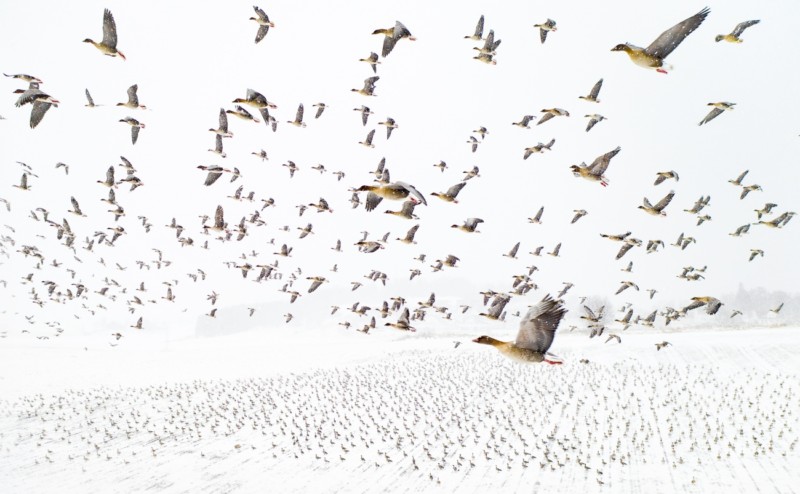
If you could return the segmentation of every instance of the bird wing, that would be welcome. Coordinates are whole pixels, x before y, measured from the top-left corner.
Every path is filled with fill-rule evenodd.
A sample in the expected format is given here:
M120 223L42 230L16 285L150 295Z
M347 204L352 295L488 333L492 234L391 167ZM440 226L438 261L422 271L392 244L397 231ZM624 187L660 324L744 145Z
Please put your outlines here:
M610 164L610 160L614 157L620 152L621 148L619 146L613 150L608 152L603 155L596 158L589 167L592 173L598 176L604 174Z
M113 15L108 9L104 9L103 26L103 39L102 44L108 46L112 48L116 48L117 42L117 36L116 27Z
M128 103L134 106L138 106L138 98L137 94L138 86L139 85L135 84L131 86L127 89Z
M706 308L706 312L710 315L715 315L723 303L718 300L718 299L711 299L708 303Z
M365 202L365 208L367 211L371 211L375 209L380 202L382 201L382 197L379 196L373 192L368 192Z
M486 37L482 52L490 52L492 51L492 47L494 43L494 31L490 30Z
M131 134L132 144L136 144L138 137L140 129L140 127L138 126L132 126L131 129Z
M448 188L446 195L451 196L449 197L455 198L458 194L463 188L466 184L466 182L460 182Z
M736 26L731 34L736 37L739 37L743 32L743 31L749 27L759 23L761 20L751 20L745 21L740 23Z
M385 36L383 42L382 50L381 54L385 59L388 55L393 49L397 41L398 40L392 37Z
M255 43L257 43L261 41L267 34L269 29L269 25L259 25L255 39Z
M302 122L304 113L304 107L302 103L300 103L297 110L295 121L298 122Z
M661 211L670 203L675 194L675 192L674 191L670 191L667 195L658 202L654 207L655 210Z
M616 256L617 260L623 257L633 246L633 244L624 243L621 247Z
M515 257L518 251L520 244L520 242L517 242L512 248L509 252L508 256L511 257Z
M315 117L315 119L317 119L321 116L325 109L325 106L321 105L319 105L316 112Z
M257 6L253 6L254 10L260 19L263 20L268 21L268 18L266 14L262 9Z
M216 182L222 175L222 173L220 172L213 171L209 171L207 175L205 180L204 185L209 186Z
M709 122L725 111L723 110L715 107L700 121L698 125L702 125Z
M548 32L548 31L543 28L540 28L540 40L543 45L545 43Z
M74 209L77 214L80 214L80 209L78 201L74 197L71 197L71 203Z
M478 227L476 226L479 224L485 221L480 218L468 218L465 223L466 227L473 230Z
M654 185L658 185L664 181L665 181L667 177L664 175L658 175L654 183Z
M548 112L544 114L537 123L536 125L540 125L545 122L553 118L555 114Z
M224 132L228 132L228 124L227 115L224 109L225 108L220 108L219 119L219 129Z
M402 204L401 214L405 216L412 216L416 203L413 201L407 200Z
M52 105L51 103L39 101L34 101L33 104L30 117L30 127L35 128L41 121L46 113Z
M506 295L498 294L493 300L488 312L490 316L499 317L502 313L505 307L510 300L510 297Z
M684 307L683 311L686 312L703 306L707 304L706 303L701 301L693 301L692 303L685 307Z
M587 132L589 132L599 121L598 119L593 117L593 118L590 119L585 130Z
M556 330L566 311L561 302L555 300L548 294L537 304L529 310L520 323L520 328L515 343L516 346L534 351L540 353L546 352L552 344Z
M483 33L484 27L484 15L481 15L475 29L474 36L481 38Z
M399 181L394 184L399 185L409 191L410 195L411 194L423 204L427 205L427 202L425 198L415 187L410 184L403 182Z
M321 281L315 280L311 285L308 290L308 293L311 293L317 289L322 283Z
M371 144L374 137L375 131L375 129L372 129L368 134L366 140L364 141L368 144Z
M593 87L589 95L591 98L596 100L598 96L601 89L603 83L603 79L601 78Z
M90 106L95 106L95 104L90 94L88 89L85 89L85 94L87 99Z
M664 59L667 56L691 33L700 26L710 11L709 7L704 9L665 31L645 49L646 53L660 59Z
M410 228L406 235L405 240L410 241L408 242L413 241L415 235L420 225L418 224Z
M221 205L218 205L215 212L215 218L214 216L215 225L214 223L215 228L224 228L224 224L223 209Z

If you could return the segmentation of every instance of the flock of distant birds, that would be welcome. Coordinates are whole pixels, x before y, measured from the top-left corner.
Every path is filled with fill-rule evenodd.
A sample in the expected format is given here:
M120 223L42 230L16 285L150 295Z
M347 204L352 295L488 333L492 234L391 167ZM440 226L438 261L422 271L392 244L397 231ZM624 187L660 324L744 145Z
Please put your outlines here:
M566 310L562 298L573 285L568 283L555 299L547 295L522 318L516 342L503 342L484 335L474 341L495 346L506 356L524 361L560 363L559 359L548 352L555 332ZM428 204L426 198L413 184L391 180L384 158L374 172L375 182L350 189L353 209L362 204L361 193L367 193L363 201L366 211L373 211L383 200L404 201L400 210L385 213L416 220L415 207ZM646 49L628 43L616 45L612 50L625 52L636 65L665 73L671 68L664 59L708 17L708 7L663 32ZM234 109L220 108L217 128L208 129L214 134L215 146L209 151L225 159L224 141L234 136L228 125L228 115L265 125L277 132L278 120L271 113L277 106L258 91L249 88L243 98L233 99ZM108 189L108 197L102 200L114 207L115 225L86 238L83 250L92 251L95 245L111 246L128 231L116 222L126 211L117 201L115 191L121 185L128 184L132 192L143 184L131 162L121 156L126 178L116 179L114 165L108 168L105 180L96 181ZM226 222L222 205L217 206L211 224L207 215L202 216L202 232L223 241L243 241L251 228L265 225L260 212L275 204L273 199L261 199L263 207L234 225ZM51 107L58 107L59 101L41 89L42 79L26 74L4 75L29 84L27 89L18 89L17 108L31 103L30 126L35 129ZM411 321L423 319L428 308L451 316L450 309L435 305L435 294L412 310L403 297L395 297L391 306L385 301L378 312L383 318L398 312L397 322L387 322L385 326L405 331L415 331ZM494 320L504 320L511 295L524 295L537 287L532 278L535 266L526 274L516 276L511 290L482 292L487 309L481 315ZM382 57L373 52L359 61L368 63L375 74L378 66L393 50L399 41L416 39L404 24L398 21L391 27L372 32L383 37ZM50 301L86 300L92 293L75 269L66 269L76 281L69 287L43 279ZM609 163L622 149L618 147L596 158L591 164L571 165L573 175L606 186ZM103 40L84 39L106 56L126 58L118 48L116 23L108 8L103 15ZM473 34L464 38L484 42L474 59L492 65L501 42L492 30L484 37L484 16L480 17ZM75 245L78 235L64 217L60 221L49 219L50 213L42 208L31 212L32 219L44 221L55 229L57 238L78 257ZM246 278L251 270L259 272L256 282L282 277L277 261L265 263L243 256L244 262L228 262ZM703 306L708 314L716 314L724 303L712 296L697 296L684 309L662 312L667 324ZM239 169L212 165L199 165L205 176L204 185L211 186L226 174L232 183L242 175ZM430 194L445 202L458 203L458 195L471 179L480 176L478 167L465 171L462 180L445 191ZM37 269L58 268L62 265L34 245L24 245L15 251L37 260ZM787 211L769 220L761 220L778 205L770 202L758 211L758 224L773 228L783 228L796 213ZM675 194L673 190L654 204L645 197L639 208L652 215L663 217ZM622 245L615 259L620 259L631 249L644 243L627 233L600 235ZM604 307L594 310L582 303L592 336L603 334ZM123 287L106 277L106 285L94 293L115 299L112 293L145 292L144 281L137 287ZM633 319L633 310L628 303L621 311L626 315L617 321L624 325L639 324L652 327L658 312ZM254 6L256 16L249 18L259 24L255 42L261 42L274 24L263 10ZM384 249L389 235L374 241L365 236L355 244L362 253L372 253ZM730 34L718 35L715 40L739 43L744 30L760 22L752 20L738 24ZM734 108L735 102L713 102L711 110L699 124L703 125ZM351 92L373 98L379 76L374 74ZM116 105L133 110L146 108L138 99L136 83L127 90L127 101ZM175 230L180 246L195 246L193 238L182 235L185 229L173 218L167 227ZM536 126L558 117L569 116L569 112L559 108L543 109ZM697 215L699 225L711 218L699 213L710 203L710 196L700 198L688 212ZM119 121L130 125L132 144L136 144L144 123L131 116ZM30 177L37 177L32 167L20 162L24 169L17 190L31 190ZM555 20L549 19L537 25L542 43L557 29ZM523 159L551 150L554 140L524 149ZM482 126L467 141L474 153L490 131ZM469 233L476 232L483 219L470 218L452 227ZM283 287L293 303L302 293L292 288L301 273L299 269ZM309 207L321 212L334 212L322 197L318 202L299 206L300 216ZM742 184L746 171L730 183L742 187L741 200L761 186ZM582 100L597 104L604 79L600 79ZM704 268L687 267L680 277L689 280L702 280ZM434 271L453 266L460 260L451 254L432 265ZM16 240L5 234L0 239L0 252L7 257ZM304 128L304 105L300 104L290 125ZM330 280L323 276L310 276L309 294ZM132 295L126 304L132 313L145 304L140 295ZM253 202L255 192L245 193L241 185L231 199ZM680 180L676 171L658 172L655 186L669 179ZM385 126L387 140L398 126L394 119L388 118L379 124ZM683 249L696 240L682 233L673 245ZM48 301L31 287L31 301L42 308ZM605 119L601 114L590 114L586 132ZM365 127L372 111L364 104L357 110ZM649 254L665 246L662 240L649 240L646 249ZM537 117L525 114L515 126L526 129ZM350 310L361 316L374 309L357 303ZM76 198L71 196L72 214L85 217ZM293 249L284 243L275 255L289 258ZM386 274L374 270L368 278L386 284ZM398 241L413 243L418 224ZM312 223L299 227L301 239L313 232ZM616 293L632 288L639 290L637 283L624 281ZM163 300L174 301L173 283L169 283ZM360 144L373 148L374 128ZM293 178L299 166L290 160L284 164ZM138 217L146 233L154 226L146 217ZM315 118L320 118L328 105L317 102ZM749 222L730 234L736 236L748 233ZM376 326L375 317L359 331L367 333ZM574 210L573 224L588 213L584 210ZM170 264L158 248L158 267ZM528 222L541 223L543 207ZM519 242L505 256L516 260ZM251 153L262 160L268 159L266 150ZM97 106L86 89L87 107ZM751 250L750 260L765 253L759 249ZM130 327L143 330L143 317ZM189 276L205 278L205 273L199 269ZM444 172L447 166L443 161L433 166ZM69 166L61 162L55 166L69 173ZM249 112L244 105L256 109L261 119ZM218 295L215 291L208 298L214 306ZM548 254L559 256L560 243ZM321 164L312 168L322 173L328 170ZM22 283L33 284L33 272ZM111 335L118 341L124 334L118 331ZM11 202L0 198L10 212ZM617 333L608 338L622 342ZM340 181L344 172L333 172ZM341 251L341 240L332 250ZM422 273L413 269L411 279ZM531 253L539 256L543 246ZM622 271L631 272L632 262ZM207 315L215 318L215 307ZM201 248L210 248L206 239ZM286 323L294 317L288 312ZM362 284L354 281L353 290ZM661 350L666 342L655 345Z
M470 479L479 479L508 491L511 485L529 486L531 477L543 487L551 483L569 487L605 485L621 492L645 480L666 489L712 491L735 483L739 493L766 486L792 491L791 461L798 447L797 382L791 375L747 368L729 374L716 367L663 362L655 366L639 361L564 366L559 372L497 360L487 367L483 354L458 352L443 360L439 354L380 360L355 367L326 368L263 378L208 380L130 387L106 386L24 396L0 406L0 424L6 423L0 436L0 460L15 472L12 478L32 492L40 481L65 487L78 482L81 490L96 490L106 483L124 491L141 491L188 478L210 490L229 490L231 485L255 485L266 476L285 491L306 491L327 472L336 472L328 490L353 490L350 474L378 490L397 490L398 478L404 487L476 485ZM301 470L300 484L285 480ZM695 349L702 352L716 345L710 342Z

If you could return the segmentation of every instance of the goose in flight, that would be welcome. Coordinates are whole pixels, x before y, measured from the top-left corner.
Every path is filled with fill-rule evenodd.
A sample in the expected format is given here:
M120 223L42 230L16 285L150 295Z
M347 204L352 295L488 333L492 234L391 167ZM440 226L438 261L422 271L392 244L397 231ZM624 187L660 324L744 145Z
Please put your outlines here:
M276 25L270 21L268 15L260 8L256 6L253 6L255 12L258 17L250 17L249 20L253 20L257 23L259 27L255 39L255 43L259 43L267 34L270 27L274 27Z
M103 19L103 38L101 42L96 42L88 38L84 39L83 42L92 44L94 46L104 54L108 56L115 57L120 56L123 60L127 60L125 56L121 51L117 50L117 33L115 21L112 13L107 9L105 9Z
M145 128L145 124L132 117L126 117L118 121L131 125L131 136L132 144L135 145L138 140L139 133L140 129Z
M484 21L484 15L481 15L476 25L475 30L473 34L468 36L464 36L464 39L467 39L475 41L480 41L483 39Z
M687 37L700 26L710 12L710 8L705 8L696 14L684 20L665 31L645 49L629 43L617 44L611 51L624 51L637 66L654 69L658 72L666 74L671 67L664 62L665 58Z
M566 311L562 302L547 295L539 303L532 307L522 319L517 337L514 342L504 342L485 335L474 339L475 343L491 345L498 349L504 356L522 362L545 362L549 364L561 364L562 361L547 351L553 343L556 330Z
M400 21L396 21L395 26L388 28L377 29L373 31L372 35L383 34L384 38L381 57L386 58L394 48L397 42L401 39L406 38L412 41L417 40L404 25Z
M738 23L731 33L723 35L718 35L714 38L716 42L724 41L732 43L739 43L743 42L741 36L745 29L754 25L758 24L761 20L750 20Z
M648 213L652 215L659 216L666 216L666 212L663 211L671 201L675 195L675 191L670 191L667 195L660 200L656 205L652 205L646 197L643 200L643 205L638 206L638 208L643 210Z
M375 88L375 84L380 78L380 76L373 76L364 80L364 86L360 89L351 89L351 91L366 96L376 96L374 93Z
M599 103L600 101L598 98L603 82L602 78L598 80L592 88L589 94L585 96L579 96L579 98L589 102Z
M146 109L146 106L139 104L138 96L137 94L138 88L138 84L134 84L127 89L128 102L119 103L115 106L122 107L126 107L132 109Z
M598 157L588 166L583 163L580 165L571 165L571 169L575 177L581 177L591 181L596 181L601 183L604 187L608 185L608 180L604 174L608 167L612 158L620 152L621 147L618 147Z
M532 27L539 28L540 34L540 40L543 45L547 39L548 32L553 31L553 32L557 31L556 21L548 18L544 23L536 24Z
M416 329L410 325L409 316L410 318L410 310L406 307L401 314L398 319L397 323L385 323L385 326L391 327L402 330L414 332Z
M698 125L701 126L709 122L726 111L734 109L735 103L729 102L714 102L706 104L713 107L707 115L700 121Z
M371 52L369 57L365 58L359 59L359 61L368 63L371 67L373 71L373 73L377 73L377 69L376 65L382 63L378 61L378 57L377 53L373 52Z
M427 202L422 194L416 188L409 184L398 180L397 182L380 185L364 185L353 191L356 192L361 192L365 191L369 192L366 201L365 207L367 211L372 211L380 203L383 198L394 200L402 200L408 198L413 201L427 205Z
M445 193L441 193L437 192L431 193L431 195L439 198L447 202L458 203L456 197L466 184L466 182L459 182L448 189Z

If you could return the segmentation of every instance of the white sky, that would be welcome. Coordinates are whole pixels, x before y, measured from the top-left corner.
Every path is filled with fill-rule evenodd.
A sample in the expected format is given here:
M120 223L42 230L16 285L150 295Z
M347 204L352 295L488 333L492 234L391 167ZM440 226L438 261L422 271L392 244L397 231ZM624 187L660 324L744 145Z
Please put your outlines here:
M42 89L63 102L34 130L28 128L29 108L14 109L16 80L2 78L0 167L3 171L0 195L12 203L11 214L0 207L0 223L12 226L17 244L1 262L1 329L28 327L22 315L35 315L35 334L50 334L43 322L57 320L70 330L125 329L143 314L147 329L190 328L211 308L204 295L220 292L219 324L240 320L224 307L279 302L273 311L256 312L263 326L283 324L282 313L293 312L296 326L334 327L350 313L328 317L328 305L350 306L356 300L374 307L394 295L405 296L413 306L432 291L454 311L454 324L476 325L481 289L511 290L511 278L533 263L541 269L532 278L541 288L508 306L513 312L572 281L571 316L578 316L577 295L604 295L618 304L630 300L643 316L653 308L685 303L695 295L723 296L741 285L795 292L800 269L789 259L800 243L796 220L780 231L754 226L748 236L733 238L727 234L756 218L753 210L771 201L779 204L772 215L797 209L798 100L794 97L800 74L785 50L800 12L797 2L708 2L711 12L705 23L667 58L675 69L668 76L641 69L611 47L625 41L645 46L664 30L700 10L704 2L651 5L642 13L642 2L547 2L523 7L472 2L348 2L347 9L328 2L279 2L261 5L277 26L256 46L251 2L123 2L112 4L87 1L79 4L6 2L0 6L0 39L5 47L2 72L33 74L45 80ZM416 209L420 226L415 247L391 241L381 253L360 254L353 245L367 229L372 237L402 237L414 223L381 213L401 206L386 200L373 213L350 209L348 188L372 182L371 170L385 156L393 179L412 183L426 195L459 182L463 171L479 165L482 177L469 181L454 205L433 199ZM263 211L267 227L253 228L245 241L182 248L166 225L175 216L198 245L203 241L198 215L211 215L220 203L231 225L261 206L227 199L241 183L260 198L274 197L278 207ZM107 275L129 289L114 302L93 293L87 300L37 307L29 302L30 286L18 282L36 264L15 251L21 244L38 245L49 263L54 258L65 265L34 271L34 288L46 299L44 280L54 280L62 290L79 279L95 292ZM112 248L98 246L92 254L81 249L85 237L115 224L104 202L106 189L95 183L122 154L134 164L145 186L130 194L124 186L116 194L128 215L119 221L129 233ZM277 103L278 132L229 117L233 138L225 140L226 160L209 152L220 106L230 110L250 87ZM261 254L250 263L270 263L281 242L295 247L292 259L280 259L285 281L297 266L304 272L294 288L305 294L291 307L278 279L258 286L222 264L254 250ZM419 40L401 42L378 69L377 98L352 94L373 71L358 59L380 50L382 39L369 33L400 19ZM600 238L599 234L629 231L637 238L672 243L682 231L698 240L682 252L674 247L646 256L643 246L614 261L619 245ZM501 41L494 67L472 61L474 42L466 40L481 13ZM623 149L608 168L608 188L572 177L569 167L618 147ZM112 9L126 61L106 57L81 40L100 37L104 7ZM55 229L27 217L35 207L46 207L55 221L66 216L77 236L79 263L55 239ZM204 188L200 163L240 168L244 178ZM509 124L551 106L567 109L572 114L525 131ZM677 194L664 219L638 211L643 195L656 202L672 188ZM713 38L749 18L763 21L745 31L743 44L714 43ZM160 301L129 315L125 303L142 280L149 289L146 297ZM711 195L711 221L698 227L694 216L684 212L702 195ZM735 101L736 109L699 128L711 101ZM316 202L322 195L336 213L297 215L295 205ZM135 260L154 261L153 247L174 263L163 270L138 271ZM115 108L135 82L146 111ZM749 168L745 183L764 188L740 201L740 190L726 182ZM660 292L651 303L644 291L613 296L623 279ZM708 266L705 280L690 283L676 278L683 266ZM533 24L553 17L560 28L542 46ZM429 264L451 253L461 258L458 268L432 274ZM556 138L552 152L522 160L523 148ZM133 147L128 126L117 122L129 114L147 124ZM32 191L14 189L22 170L16 160L33 166ZM472 216L484 218L478 235L448 228ZM579 100L601 76L605 81L598 105ZM480 125L491 132L473 155L466 141ZM391 280L385 289L361 277L374 268L386 272ZM526 253L542 244L547 252L562 241L561 258L533 257ZM652 187L656 171L677 170L681 180ZM178 279L175 305L162 301L163 281ZM287 126L300 102L305 104L307 128ZM326 275L332 282L306 295L311 275ZM586 113L599 113L609 118L586 134ZM380 122L389 115L400 124L388 142ZM68 215L70 195L76 196L88 218ZM364 103L375 112L365 128L354 109ZM194 285L186 275L200 267L210 278ZM296 228L310 222L316 234L299 241ZM356 144L377 127L374 150ZM316 121L312 104L322 100L331 107ZM85 109L84 88L89 88L99 108ZM572 209L588 209L589 215L571 226ZM301 168L292 180L282 165L289 159ZM135 218L145 215L155 227L147 235ZM521 240L519 260L501 256ZM766 256L747 263L751 247L764 249ZM421 327L436 328L441 319L432 313ZM543 225L527 222L544 205ZM407 270L419 267L424 274L409 283ZM270 156L266 163L249 154L264 148ZM53 167L60 161L71 165L68 177ZM328 249L340 238L346 252L337 254ZM83 307L105 306L93 320ZM441 159L451 167L443 173L432 166ZM330 171L322 175L309 168L319 162ZM457 310L461 303L475 307L464 317ZM352 294L349 282L358 280L366 285ZM340 183L329 173L337 169L347 174ZM420 253L428 254L424 265L412 260ZM633 274L618 271L633 260ZM69 280L67 267L77 270L76 280Z

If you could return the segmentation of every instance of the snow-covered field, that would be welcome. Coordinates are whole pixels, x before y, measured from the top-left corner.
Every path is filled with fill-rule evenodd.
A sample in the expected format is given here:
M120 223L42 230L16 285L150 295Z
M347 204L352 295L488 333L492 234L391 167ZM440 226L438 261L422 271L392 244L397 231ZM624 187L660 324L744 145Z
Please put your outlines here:
M342 330L329 333L266 330L231 336L124 347L40 346L4 341L0 355L0 493L73 492L408 492L431 491L486 492L690 492L707 493L800 492L800 328L655 333L626 331L621 345L562 330L552 350L566 360L564 366L524 365L502 359L493 348L472 344L466 335L427 336L380 332L368 336ZM666 340L673 344L657 352L654 343Z

